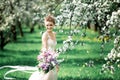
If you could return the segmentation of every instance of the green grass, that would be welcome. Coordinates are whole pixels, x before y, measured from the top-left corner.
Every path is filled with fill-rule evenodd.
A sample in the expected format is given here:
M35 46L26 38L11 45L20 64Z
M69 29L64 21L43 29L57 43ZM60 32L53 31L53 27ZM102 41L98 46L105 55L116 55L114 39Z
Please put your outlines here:
M63 63L61 63L59 72L58 76L58 80L119 80L120 78L119 73L120 75L120 69L118 68L116 68L116 70L114 74L110 74L108 73L104 74L100 74L101 66L102 68L103 63L105 63L104 58L107 54L111 50L113 46L112 41L108 42L105 47L104 52L101 56L100 54L101 52L100 47L101 41L95 38L95 37L97 34L98 33L88 30L87 31L87 35L85 38L81 38L80 35L74 36L73 37L75 41L76 39L80 40L80 42L84 42L83 46L79 43L80 44L76 45L74 49L66 52L60 55L60 58L64 58L65 59ZM36 66L37 64L36 56L39 54L39 51L41 47L41 39L40 30L36 30L34 33L30 34L28 29L25 29L25 34L23 38L19 37L18 36L18 40L16 42L12 42L5 46L5 50L4 51L0 51L0 66L9 65L13 65ZM19 72L15 72L8 75L9 76L17 78L15 79L18 80L28 80L28 79L31 74L27 73ZM67 35L66 35L62 33L58 33L58 30L56 30L57 34L57 42L58 40L57 48L61 47L63 45L62 41L67 39ZM88 63L90 59L91 60L94 61L94 66L92 67L84 67L84 65L87 61ZM11 70L8 68L6 69L4 69L0 70L0 80L5 80L3 79L3 75L6 71Z

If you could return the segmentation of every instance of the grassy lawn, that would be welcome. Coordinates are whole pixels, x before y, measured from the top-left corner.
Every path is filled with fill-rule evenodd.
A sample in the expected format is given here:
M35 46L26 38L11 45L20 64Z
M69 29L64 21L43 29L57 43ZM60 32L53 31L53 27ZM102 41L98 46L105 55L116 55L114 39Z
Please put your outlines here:
M100 47L101 41L97 39L96 38L97 33L89 30L87 30L87 35L85 38L81 38L80 35L74 36L73 37L74 40L79 40L82 42L84 42L82 46L80 42L78 45L76 45L74 49L66 52L60 55L60 58L64 58L64 62L62 63L61 63L59 72L58 76L58 80L120 80L120 75L119 77L120 72L120 68L116 68L116 70L114 74L107 73L105 74L100 74L101 66L102 68L103 63L105 63L104 58L107 54L112 49L113 45L113 41L112 40L105 45L104 53L101 56L101 52ZM31 66L36 66L37 64L36 56L39 54L39 51L41 47L41 39L40 30L35 30L35 32L31 34L29 33L27 29L25 29L25 35L23 38L19 37L18 36L18 40L16 42L12 42L5 46L5 50L4 51L0 51L0 66L8 65L12 65ZM28 80L28 79L31 74L27 73L19 72L20 71L9 74L8 76L15 77L16 79L17 80ZM58 30L56 30L57 34L57 39L58 45L57 43L57 48L61 47L63 44L63 40L66 40L68 36L63 33L59 33ZM3 78L3 74L7 71L11 69L8 68L0 70L0 80L4 80ZM85 67L84 65L85 63L90 61L90 60L94 61L94 66L92 67Z

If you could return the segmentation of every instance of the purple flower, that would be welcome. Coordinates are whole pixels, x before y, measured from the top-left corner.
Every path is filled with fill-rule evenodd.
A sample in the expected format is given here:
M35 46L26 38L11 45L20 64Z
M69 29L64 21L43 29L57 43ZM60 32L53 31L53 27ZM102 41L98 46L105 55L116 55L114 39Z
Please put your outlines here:
M49 56L47 54L43 54L44 58L45 57Z
M49 56L46 60L46 62L51 63L49 62L56 60L51 56Z
M37 58L37 60L42 60L43 58L43 56L42 55L38 55Z
M37 58L39 62L38 67L38 68L42 69L45 73L49 72L49 70L53 69L58 63L57 58L55 57L59 56L54 52L50 51L45 51L47 52L44 52L39 55L38 56Z
M52 56L56 53L55 52L48 50L47 53L48 54Z
M49 68L49 64L47 63L43 63L39 65L40 69L41 67L43 71L44 69L44 71L48 69Z
M48 52L44 52L43 55L44 57L48 57L49 55L49 53Z

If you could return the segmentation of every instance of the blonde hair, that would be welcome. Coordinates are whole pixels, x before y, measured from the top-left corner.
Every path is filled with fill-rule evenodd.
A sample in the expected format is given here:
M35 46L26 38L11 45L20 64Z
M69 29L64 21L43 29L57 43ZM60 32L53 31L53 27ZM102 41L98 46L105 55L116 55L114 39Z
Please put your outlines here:
M53 23L54 24L55 24L55 20L53 16L51 15L49 15L45 17L45 21L48 21Z

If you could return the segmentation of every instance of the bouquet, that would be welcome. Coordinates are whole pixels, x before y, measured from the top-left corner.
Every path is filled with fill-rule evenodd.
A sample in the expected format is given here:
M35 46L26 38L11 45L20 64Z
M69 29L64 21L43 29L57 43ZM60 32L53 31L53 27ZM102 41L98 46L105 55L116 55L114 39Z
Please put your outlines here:
M45 51L41 53L37 56L38 63L39 61L38 65L38 69L44 71L42 72L47 73L55 67L55 66L59 64L59 62L62 62L57 60L58 54L55 52L49 51Z

